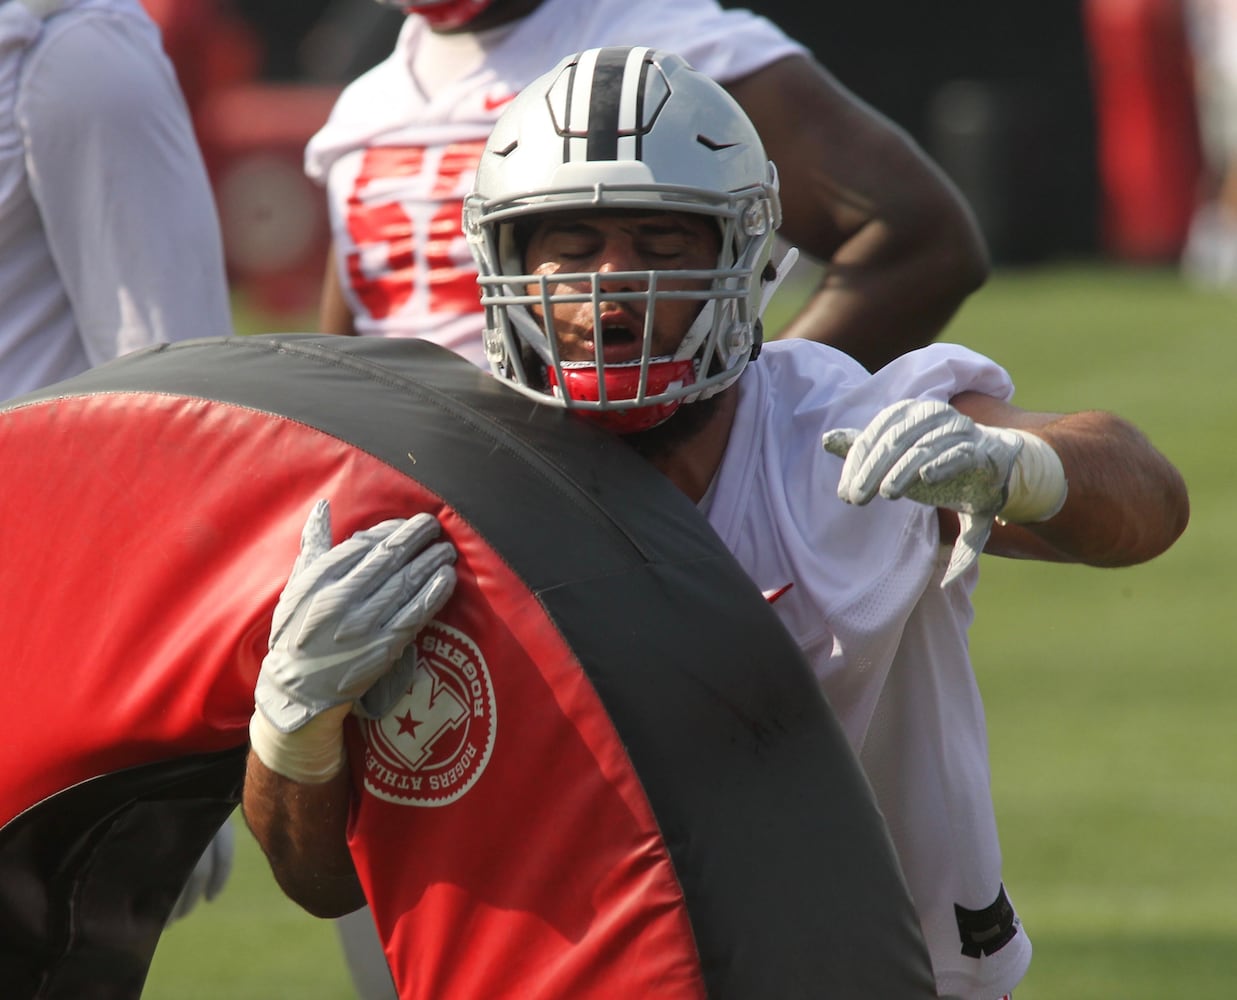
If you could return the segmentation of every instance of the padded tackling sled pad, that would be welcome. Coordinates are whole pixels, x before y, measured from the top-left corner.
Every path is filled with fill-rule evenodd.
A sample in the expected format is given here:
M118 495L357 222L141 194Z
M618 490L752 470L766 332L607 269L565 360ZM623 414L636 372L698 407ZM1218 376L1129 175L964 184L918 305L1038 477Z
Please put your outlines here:
M689 501L616 438L521 396L439 348L415 341L282 335L194 341L142 351L0 407L5 488L0 495L0 662L5 672L5 766L0 769L0 994L9 998L136 998L163 925L195 860L238 801L253 693L275 602L294 560L302 523L316 498L330 497L336 540L386 518L432 511L459 550L457 594L419 639L422 665L400 704L380 722L349 721L349 761L356 791L349 843L403 997L419 999L933 997L927 954L884 826L857 765L801 656L771 610Z

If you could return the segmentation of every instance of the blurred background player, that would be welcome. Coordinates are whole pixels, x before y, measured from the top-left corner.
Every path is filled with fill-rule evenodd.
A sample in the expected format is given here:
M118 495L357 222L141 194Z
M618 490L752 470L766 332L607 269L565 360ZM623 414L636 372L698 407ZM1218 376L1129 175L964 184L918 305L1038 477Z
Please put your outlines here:
M160 342L230 334L231 318L218 223L207 177L174 70L162 50L159 31L136 0L10 0L0 4L0 303L0 398L9 398L68 378L122 354ZM226 882L232 862L232 828L225 824L191 876L172 916L183 916L202 898L213 898Z
M951 184L905 133L851 95L798 44L767 20L744 10L722 10L714 0L594 0L441 0L417 3L383 0L408 12L391 56L348 86L306 151L306 173L326 187L332 235L320 327L330 333L425 337L484 365L474 269L459 227L460 203L471 182L479 151L505 102L565 53L596 45L655 42L726 85L753 119L778 170L788 218L785 238L827 267L820 285L785 333L834 344L873 369L934 337L962 302L987 277L987 256L971 213Z
M136 0L12 0L0 6L0 302L0 397L7 398L61 380L124 353L158 342L231 333L231 317L218 222L210 187L174 71L161 49L159 32Z
M1199 197L1182 255L1183 275L1201 285L1237 291L1237 3L1232 0L1184 0L1184 8L1194 66L1196 103L1203 158Z

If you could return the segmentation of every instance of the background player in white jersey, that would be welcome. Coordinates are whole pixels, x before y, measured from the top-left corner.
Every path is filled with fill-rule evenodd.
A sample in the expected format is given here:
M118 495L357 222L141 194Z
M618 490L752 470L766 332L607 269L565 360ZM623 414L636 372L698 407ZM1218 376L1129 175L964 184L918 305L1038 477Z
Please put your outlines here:
M993 1000L1011 991L1028 969L1031 945L1005 889L988 773L985 720L966 644L979 552L1109 567L1145 562L1167 549L1186 527L1189 499L1178 471L1130 423L1108 412L1034 413L1012 406L1010 377L996 363L959 346L938 343L899 357L873 375L829 346L797 339L760 346L759 315L771 290L770 245L781 216L775 173L748 118L721 88L673 55L644 49L609 48L581 53L536 81L504 111L481 159L464 221L480 271L490 362L496 374L539 403L566 408L619 433L695 502L761 590L781 594L773 606L805 653L873 786L915 901L941 996ZM278 872L347 871L343 831L317 822L348 799L346 770L315 784L294 766L301 756L339 758L343 721L295 729L260 709L256 714L245 811ZM295 650L283 649L258 678L259 705L291 704L325 722L321 704L347 705L387 670L379 663L331 700L324 693L339 677L310 679ZM373 647L366 635L354 660L340 648L340 678ZM355 883L331 902L344 910L359 903Z
M322 332L425 337L482 364L482 320L475 294L475 269L459 227L459 210L484 142L506 101L565 54L600 45L651 44L682 54L697 69L724 83L752 118L781 174L788 219L783 236L828 267L820 287L785 333L834 344L872 368L930 340L987 274L987 256L971 214L954 188L903 132L849 94L799 45L767 20L743 10L721 10L715 0L479 0L385 0L410 12L391 56L347 88L306 152L306 172L326 187L333 241L320 322Z
M0 5L0 302L0 398L7 398L65 379L101 362L152 343L231 333L231 320L219 226L206 173L173 68L162 51L158 30L137 0L10 0Z
M6 0L0 3L0 303L0 398L8 398L63 380L124 353L159 342L229 334L231 322L220 233L209 183L174 70L162 49L158 30L137 0ZM183 916L201 897L212 898L221 890L232 865L232 829L225 825L192 875L173 916Z
M1202 141L1203 170L1199 185L1199 197L1182 255L1182 268L1186 277L1209 287L1237 288L1237 4L1231 0L1187 0L1182 5L1193 57L1199 134Z

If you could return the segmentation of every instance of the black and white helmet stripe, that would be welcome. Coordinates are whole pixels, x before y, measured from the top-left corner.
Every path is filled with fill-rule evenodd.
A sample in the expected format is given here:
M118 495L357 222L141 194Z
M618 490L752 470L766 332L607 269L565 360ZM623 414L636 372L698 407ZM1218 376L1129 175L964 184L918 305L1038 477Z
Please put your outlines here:
M661 70L653 60L653 50L646 47L607 47L586 51L569 69L558 77L547 96L556 127L564 142L563 162L630 160L642 160L644 137L651 131L670 94L670 88Z

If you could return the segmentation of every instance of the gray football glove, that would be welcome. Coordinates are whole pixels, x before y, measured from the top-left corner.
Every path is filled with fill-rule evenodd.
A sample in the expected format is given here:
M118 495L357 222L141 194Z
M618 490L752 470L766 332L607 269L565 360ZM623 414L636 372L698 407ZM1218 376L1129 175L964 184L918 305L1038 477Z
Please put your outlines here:
M825 432L821 441L827 451L845 459L838 488L839 499L862 506L878 495L891 500L903 497L928 505L958 512L960 530L941 586L947 585L977 560L988 539L995 518L1005 504L1011 471L1024 442L1022 436L1009 430L981 426L951 406L937 401L905 400L885 408L863 429L836 429Z
M169 922L182 918L192 911L200 901L213 901L222 890L231 872L234 853L234 831L229 819L222 825L194 867L169 917Z
M302 532L300 552L274 612L268 651L258 677L255 694L257 707L279 732L292 733L326 710L356 701L359 713L378 719L398 700L416 667L415 649L407 649L415 636L445 604L455 586L455 547L445 542L431 544L441 531L437 520L428 514L382 522L332 547L329 502L320 499L311 512Z

